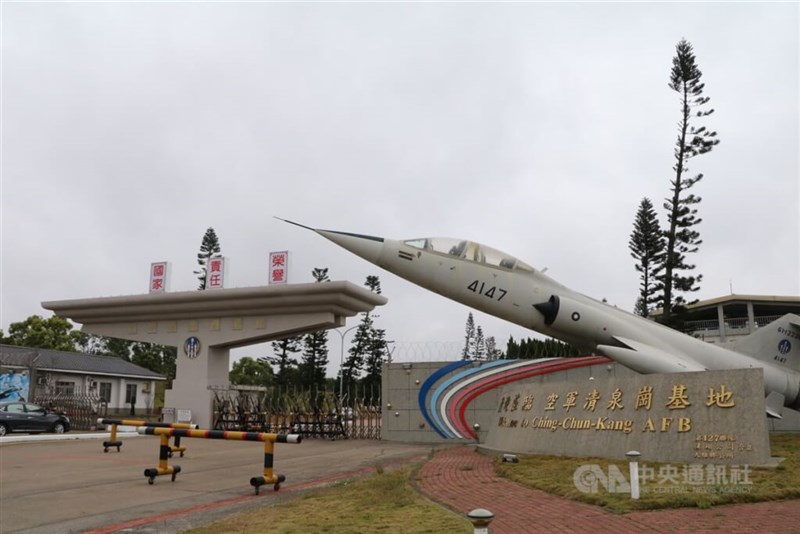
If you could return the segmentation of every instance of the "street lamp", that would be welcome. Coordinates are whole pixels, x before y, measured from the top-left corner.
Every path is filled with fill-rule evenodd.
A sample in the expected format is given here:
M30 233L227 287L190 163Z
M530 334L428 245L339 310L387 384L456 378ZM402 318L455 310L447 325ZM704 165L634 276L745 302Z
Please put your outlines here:
M340 403L343 396L343 363L344 343L344 339L347 333L354 329L358 328L358 324L347 329L342 332L338 329L334 329L333 331L340 335L341 340L340 349L340 368L339 372L340 378L339 395Z

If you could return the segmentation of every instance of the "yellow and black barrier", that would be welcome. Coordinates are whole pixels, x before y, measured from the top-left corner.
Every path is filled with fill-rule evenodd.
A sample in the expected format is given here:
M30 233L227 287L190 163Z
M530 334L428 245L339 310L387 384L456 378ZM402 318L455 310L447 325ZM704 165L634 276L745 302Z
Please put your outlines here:
M144 474L148 479L148 483L152 485L156 476L170 474L172 482L174 482L177 474L181 471L181 467L177 465L172 466L168 465L168 459L170 451L169 438L169 434L160 434L159 463L158 467L145 469ZM161 427L138 427L137 431L142 428L149 429L170 430L172 429Z
M117 435L118 425L138 427L161 427L170 428L193 429L199 428L197 424L185 423L172 423L152 422L143 420L127 419L118 419L98 418L96 423L104 425L111 425L111 428L109 440L103 442L104 452L107 453L110 447L116 447L118 453L123 443L117 439ZM169 446L169 458L176 452L180 452L181 458L186 448L180 445L180 439L176 436L174 446Z
M273 473L274 455L274 443L300 443L302 439L298 434L281 434L254 432L170 428L146 426L137 428L138 433L144 435L157 435L161 437L161 445L158 468L146 469L144 473L151 485L155 476L171 473L173 482L176 474L181 471L179 466L170 467L164 455L164 447L170 436L209 439L217 439L251 441L264 441L264 464L263 475L251 478L250 483L255 489L255 493L259 495L260 487L267 484L272 484L275 491L280 490L280 485L285 479L285 475Z

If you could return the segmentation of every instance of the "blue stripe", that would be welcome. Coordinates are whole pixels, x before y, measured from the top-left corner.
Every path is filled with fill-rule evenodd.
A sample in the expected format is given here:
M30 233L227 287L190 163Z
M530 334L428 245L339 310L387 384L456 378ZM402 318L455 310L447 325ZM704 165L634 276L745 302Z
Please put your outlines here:
M458 360L447 365L441 368L428 377L420 389L418 397L418 404L424 418L432 429L443 438L448 438L431 418L426 406L425 400L429 391L434 384L441 378L454 370L471 363L469 360Z
M479 367L467 370L457 374L451 377L439 386L436 389L431 397L430 405L433 417L444 433L446 438L453 438L457 437L449 431L441 420L438 414L437 404L440 395L451 386L458 381L462 380L467 377L474 374L491 368L509 364L519 360L496 360L490 362L482 363Z

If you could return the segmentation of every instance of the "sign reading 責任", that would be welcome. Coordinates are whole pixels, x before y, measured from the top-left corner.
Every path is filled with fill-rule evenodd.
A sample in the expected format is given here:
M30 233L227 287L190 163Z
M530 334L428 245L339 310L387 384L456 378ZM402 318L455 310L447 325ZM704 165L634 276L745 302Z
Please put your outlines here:
M614 458L624 458L627 451L636 450L648 461L681 461L697 463L740 464L760 465L768 462L770 453L765 411L763 373L761 369L734 370L665 374L594 377L579 380L518 382L501 390L495 419L485 441L487 447L510 452Z

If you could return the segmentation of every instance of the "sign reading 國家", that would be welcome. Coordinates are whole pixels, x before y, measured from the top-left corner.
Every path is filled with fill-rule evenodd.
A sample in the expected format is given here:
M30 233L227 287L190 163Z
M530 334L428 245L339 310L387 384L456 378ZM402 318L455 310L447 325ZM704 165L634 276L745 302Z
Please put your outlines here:
M486 439L486 446L509 452L617 458L624 458L627 451L637 450L649 461L682 461L699 463L764 464L770 457L764 398L763 372L760 368L686 373L594 377L556 381L519 382L505 387L500 393L496 416Z
M168 284L169 266L168 262L155 262L151 264L150 270L149 293L163 293L168 291Z

